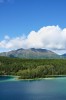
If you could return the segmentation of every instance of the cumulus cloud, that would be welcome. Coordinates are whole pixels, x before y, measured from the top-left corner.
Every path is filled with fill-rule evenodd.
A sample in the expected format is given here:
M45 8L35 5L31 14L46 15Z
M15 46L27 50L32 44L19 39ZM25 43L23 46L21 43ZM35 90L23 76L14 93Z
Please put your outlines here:
M10 36L5 36L4 41L3 39L0 43L0 48L4 48L10 50L20 48L44 48L49 49L55 51L59 52L58 51L66 50L66 28L62 29L57 25L58 26L49 26L43 27L36 32L37 31L32 31L27 35L29 36L24 36L13 38L8 37Z

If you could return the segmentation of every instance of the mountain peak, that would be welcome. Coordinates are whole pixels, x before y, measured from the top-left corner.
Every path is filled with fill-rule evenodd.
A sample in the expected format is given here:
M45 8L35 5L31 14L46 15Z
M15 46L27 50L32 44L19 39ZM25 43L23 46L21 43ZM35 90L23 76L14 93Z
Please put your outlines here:
M35 48L30 48L30 50L37 52L37 51L40 52L47 52L48 50L47 49Z
M49 59L54 58L60 58L60 56L53 52L49 50L45 49L37 48L38 49L34 48L26 49L21 48L16 50L15 50L7 52L8 53L4 52L6 53L0 53L0 56L4 56L13 57L23 58L32 59L36 58L34 59L38 59L51 58Z

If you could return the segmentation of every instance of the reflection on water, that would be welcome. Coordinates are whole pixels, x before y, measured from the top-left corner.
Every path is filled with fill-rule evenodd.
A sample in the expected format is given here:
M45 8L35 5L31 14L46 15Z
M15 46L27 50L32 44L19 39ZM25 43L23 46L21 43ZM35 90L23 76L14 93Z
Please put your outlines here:
M28 81L12 81L4 82L0 82L0 100L66 100L66 78L55 78L57 79L53 79L45 80L47 79L43 80Z

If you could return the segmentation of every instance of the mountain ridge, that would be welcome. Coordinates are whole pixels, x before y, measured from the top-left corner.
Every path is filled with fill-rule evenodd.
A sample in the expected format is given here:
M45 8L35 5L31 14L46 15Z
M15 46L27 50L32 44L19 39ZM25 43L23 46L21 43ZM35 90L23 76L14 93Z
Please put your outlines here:
M46 49L36 48L38 49L34 48L30 48L28 49L18 48L20 49L10 51L8 52L4 52L0 53L0 56L15 57L21 58L25 58L32 59L33 58L34 59L38 59L51 58L61 58L61 56L52 51Z

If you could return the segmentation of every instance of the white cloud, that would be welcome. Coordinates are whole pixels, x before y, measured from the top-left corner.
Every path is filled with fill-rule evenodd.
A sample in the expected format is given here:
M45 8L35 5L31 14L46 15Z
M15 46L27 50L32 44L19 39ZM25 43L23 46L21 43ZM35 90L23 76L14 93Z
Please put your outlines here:
M5 40L9 40L11 38L7 35L3 38L5 38Z
M27 37L25 36L18 37L14 38L10 38L9 36L5 36L4 41L3 39L0 43L0 48L2 49L3 48L9 50L20 48L34 48L32 47L37 48L44 48L56 51L56 52L61 51L65 51L66 49L66 28L62 29L58 26L47 26L45 27L44 27L37 31L38 32L32 31L30 32Z

